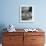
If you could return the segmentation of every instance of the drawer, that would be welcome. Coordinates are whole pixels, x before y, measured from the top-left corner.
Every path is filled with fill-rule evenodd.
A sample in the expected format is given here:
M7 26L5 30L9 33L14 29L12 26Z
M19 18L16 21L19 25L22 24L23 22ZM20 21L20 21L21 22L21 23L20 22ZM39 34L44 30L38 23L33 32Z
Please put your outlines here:
M32 36L24 36L24 40L32 40Z
M43 32L24 32L24 36L30 36L28 35L32 36L30 35L34 36L32 35L37 36L44 36L46 34Z
M3 43L7 43L5 44L12 43L19 42L23 41L23 36L4 36L3 39Z
M22 42L21 44L16 43L18 44L13 43L15 44L9 44L11 43L7 44L2 44L2 46L23 46Z
M23 36L23 32L4 32L3 35L6 36Z
M32 44L32 46L44 46L44 44Z
M2 44L2 46L15 46L17 45L11 44Z
M32 36L32 43L35 44L43 44L44 42L44 36Z
M3 41L3 46L22 46L23 44L23 39L21 38L15 38L17 39L9 40L8 39Z

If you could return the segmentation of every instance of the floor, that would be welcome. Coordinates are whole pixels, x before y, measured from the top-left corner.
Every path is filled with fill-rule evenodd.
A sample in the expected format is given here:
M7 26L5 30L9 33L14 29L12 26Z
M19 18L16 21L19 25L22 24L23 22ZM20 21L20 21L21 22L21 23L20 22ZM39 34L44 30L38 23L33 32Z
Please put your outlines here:
M0 46L2 46L2 44L0 44Z

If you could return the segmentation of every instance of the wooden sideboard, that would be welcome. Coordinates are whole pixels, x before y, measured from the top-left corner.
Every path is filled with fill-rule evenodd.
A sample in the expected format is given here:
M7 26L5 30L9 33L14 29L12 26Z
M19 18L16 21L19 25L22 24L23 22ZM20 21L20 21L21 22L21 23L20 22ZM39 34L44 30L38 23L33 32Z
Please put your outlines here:
M44 46L44 43L45 39L44 41L45 37L45 33L43 32L3 32L3 40L2 45L5 46Z

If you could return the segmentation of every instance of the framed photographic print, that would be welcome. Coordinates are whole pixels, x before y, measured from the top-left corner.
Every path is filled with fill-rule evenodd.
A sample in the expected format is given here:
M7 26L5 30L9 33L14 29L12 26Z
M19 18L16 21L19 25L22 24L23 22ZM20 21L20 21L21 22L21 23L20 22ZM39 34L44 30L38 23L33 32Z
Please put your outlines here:
M32 5L21 5L20 8L20 22L33 22L34 20L34 6Z

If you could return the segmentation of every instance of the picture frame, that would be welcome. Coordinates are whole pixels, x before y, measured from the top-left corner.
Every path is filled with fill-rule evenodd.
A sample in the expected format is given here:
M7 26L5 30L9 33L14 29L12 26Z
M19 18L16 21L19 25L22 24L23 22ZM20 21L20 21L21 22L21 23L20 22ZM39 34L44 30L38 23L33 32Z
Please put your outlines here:
M35 19L34 14L34 6L32 5L20 5L20 22L34 22L34 17Z

